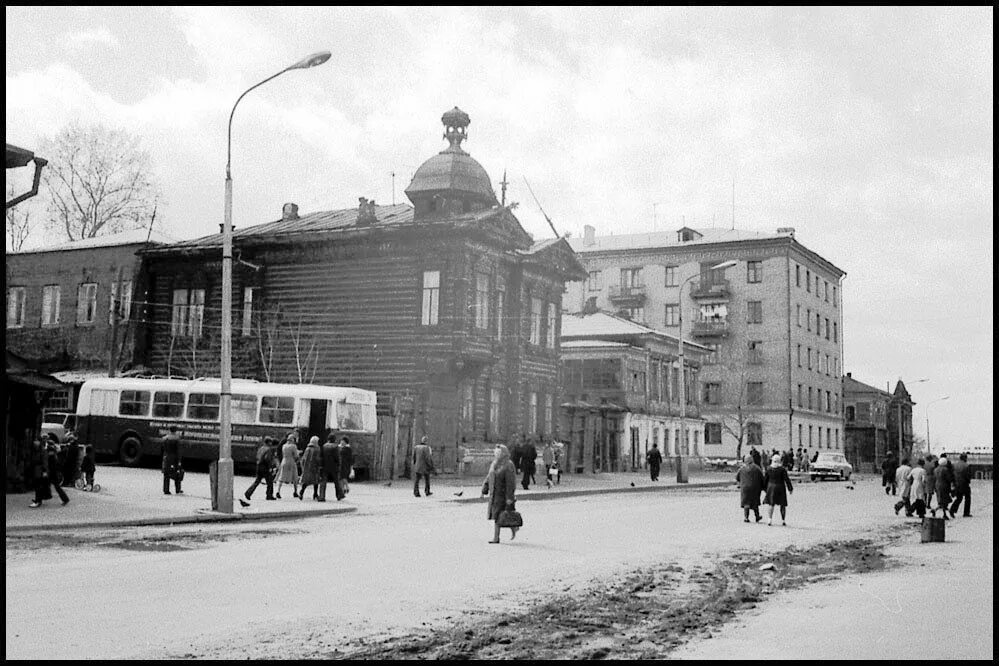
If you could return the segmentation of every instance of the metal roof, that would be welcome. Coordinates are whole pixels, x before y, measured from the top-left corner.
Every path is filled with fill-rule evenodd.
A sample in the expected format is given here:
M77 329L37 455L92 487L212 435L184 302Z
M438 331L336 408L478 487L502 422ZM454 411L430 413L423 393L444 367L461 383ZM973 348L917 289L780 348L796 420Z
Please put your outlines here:
M736 229L711 229L694 229L702 236L694 240L684 241L678 240L677 231L670 231L600 236L595 237L593 244L587 245L584 237L573 237L568 240L575 251L581 253L590 252L669 247L682 247L715 243L754 240L764 240L789 237L785 234L749 231Z
M34 159L34 152L8 143L6 144L5 165L6 169L21 167L25 166Z
M154 244L166 244L178 242L176 238L160 232L154 231L150 234L146 229L134 229L123 231L118 233L77 240L57 245L23 250L7 254L24 254L87 249L128 245L141 245L147 243L147 234L149 243Z

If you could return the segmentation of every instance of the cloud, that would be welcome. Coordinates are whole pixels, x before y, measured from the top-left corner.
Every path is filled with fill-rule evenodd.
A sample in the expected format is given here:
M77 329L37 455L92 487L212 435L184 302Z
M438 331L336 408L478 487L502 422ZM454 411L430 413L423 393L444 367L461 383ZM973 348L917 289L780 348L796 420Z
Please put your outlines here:
M102 26L96 29L80 32L66 34L66 39L72 44L78 46L83 46L100 45L118 49L120 46L119 40L112 34L108 28Z

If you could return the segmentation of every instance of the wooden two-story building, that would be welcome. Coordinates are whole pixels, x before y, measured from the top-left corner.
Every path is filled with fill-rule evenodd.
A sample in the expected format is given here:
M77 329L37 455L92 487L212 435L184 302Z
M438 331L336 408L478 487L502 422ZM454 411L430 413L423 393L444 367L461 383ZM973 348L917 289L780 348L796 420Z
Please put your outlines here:
M406 191L412 205L379 206L362 198L357 208L299 215L296 204L285 204L280 220L237 229L234 234L233 376L276 381L358 386L379 393L379 415L395 417L397 432L381 434L394 455L383 455L377 477L401 472L413 442L427 434L440 470L454 469L458 445L464 439L477 456L478 467L487 464L493 442L507 442L526 436L557 435L557 407L561 400L559 381L559 329L565 283L586 276L570 245L561 238L534 243L508 206L499 205L485 169L462 148L470 118L457 107L442 116L449 147L420 165ZM216 377L219 372L221 281L221 234L147 250L144 263L149 291L143 320L147 323L140 345L146 366L167 374Z

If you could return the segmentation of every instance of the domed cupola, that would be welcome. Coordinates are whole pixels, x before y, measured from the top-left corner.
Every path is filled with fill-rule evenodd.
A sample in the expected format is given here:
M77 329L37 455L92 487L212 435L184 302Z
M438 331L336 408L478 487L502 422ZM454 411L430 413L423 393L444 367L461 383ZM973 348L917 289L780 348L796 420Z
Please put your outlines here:
M471 118L463 111L456 107L442 115L441 120L445 128L444 137L449 143L449 147L427 160L418 168L405 192L415 207L414 219L461 213L488 208L498 205L489 177L484 168L460 146L467 137L467 129Z

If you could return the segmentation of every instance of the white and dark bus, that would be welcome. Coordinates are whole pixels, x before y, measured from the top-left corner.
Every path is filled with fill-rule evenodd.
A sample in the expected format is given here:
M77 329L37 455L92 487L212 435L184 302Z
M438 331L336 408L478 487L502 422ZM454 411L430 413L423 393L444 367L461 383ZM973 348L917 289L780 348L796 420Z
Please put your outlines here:
M182 456L189 459L218 460L220 423L219 424L220 379L128 378L117 377L87 380L81 387L77 407L77 428L81 442L93 445L97 454L115 456L125 465L138 465L144 456L159 456L160 438L167 434L171 425L176 425L182 441ZM323 442L329 433L349 436L354 455L354 467L362 477L372 461L377 428L375 392L358 388L300 384L267 383L233 378L231 386L232 457L235 463L252 464L263 436L272 436L282 441L290 431L298 432L301 449L314 434Z

